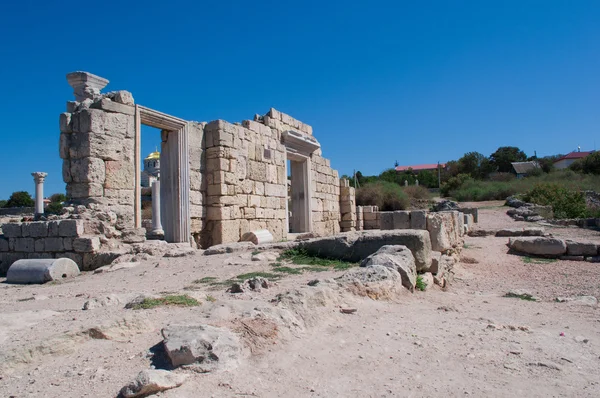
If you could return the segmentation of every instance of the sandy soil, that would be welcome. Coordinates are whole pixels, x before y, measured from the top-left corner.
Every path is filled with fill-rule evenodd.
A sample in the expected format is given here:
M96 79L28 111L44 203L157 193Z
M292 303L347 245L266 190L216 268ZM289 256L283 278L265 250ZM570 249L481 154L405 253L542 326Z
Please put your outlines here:
M340 297L341 305L357 308L356 314L340 314L339 304L313 309L305 327L275 330L276 335L249 343L249 349L239 367L233 371L210 374L190 373L185 385L156 395L164 397L228 397L237 396L376 397L485 396L490 397L539 396L600 397L600 313L597 307L553 302L559 296L600 295L600 264L560 261L548 263L527 262L523 257L507 254L506 238L467 238L453 284L445 291L437 289L403 295L395 302L377 301L351 296ZM160 329L169 324L204 322L231 327L257 309L265 308L276 295L290 289L303 288L310 279L334 277L342 272L310 273L285 277L271 288L258 293L228 294L223 287L193 282L208 276L224 280L247 272L272 270L268 262L250 261L251 253L210 256L198 255L180 258L163 258L145 261L136 267L103 274L86 274L65 283L30 286L0 285L0 395L19 397L111 397L140 371L154 364L150 350L161 342ZM187 293L203 301L199 307L163 307L138 311L124 309L124 303L138 294ZM510 219L499 202L478 203L481 229L532 225ZM546 228L556 236L598 241L600 232L568 228ZM509 289L524 289L541 298L541 303L502 297ZM112 305L85 311L81 309L88 299L110 297ZM94 327L107 333L108 339L91 338L84 331Z

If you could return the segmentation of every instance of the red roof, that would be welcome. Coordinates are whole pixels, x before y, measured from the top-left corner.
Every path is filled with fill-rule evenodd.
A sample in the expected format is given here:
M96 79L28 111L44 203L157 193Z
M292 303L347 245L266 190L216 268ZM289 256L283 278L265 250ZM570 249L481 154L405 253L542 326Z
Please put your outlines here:
M398 166L394 169L397 171L408 171L410 168L414 171L433 170L437 170L438 166L437 162L434 164L427 164L408 166ZM438 164L443 168L445 168L447 164L443 163Z
M592 153L593 151L584 152L576 151L568 154L558 159L553 163L555 163L562 160L569 159L581 159L586 157Z

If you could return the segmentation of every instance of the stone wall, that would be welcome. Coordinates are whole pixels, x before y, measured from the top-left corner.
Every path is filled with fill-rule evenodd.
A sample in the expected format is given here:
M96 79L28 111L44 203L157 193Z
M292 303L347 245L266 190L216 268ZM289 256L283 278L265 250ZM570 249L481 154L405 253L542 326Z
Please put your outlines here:
M349 186L349 181L346 179L340 179L340 207L341 219L340 226L342 232L352 231L356 230L357 223L359 223L358 216L356 210L355 189ZM362 221L362 212L360 215L360 221Z
M128 92L116 92L120 95L96 96L81 102L68 102L67 112L60 115L60 138L59 153L63 161L62 173L66 188L67 197L75 204L87 205L91 203L98 204L117 214L119 228L133 228L134 202L135 161L134 146L135 135L133 98Z
M271 232L275 240L282 240L287 234L287 218L286 214L287 184L285 148L281 142L278 132L260 123L247 120L241 126L220 120L206 124L204 131L206 147L205 153L206 163L206 223L201 239L201 246L207 247L215 244L238 241L245 232L266 228Z
M199 244L202 239L202 232L205 228L206 212L205 204L207 188L205 175L206 171L205 148L206 148L204 130L206 123L191 122L189 125L189 135L188 140L189 144L190 184L190 210L191 224L190 229L195 241Z
M15 207L11 208L0 208L0 216L21 216L26 215L33 216L34 214L34 207Z
M101 244L99 236L85 236L84 220L57 220L55 221L45 221L26 223L9 223L2 226L3 233L0 237L0 274L4 275L11 264L20 259L57 258L63 257L72 259L82 269L90 268L85 266L95 262L95 254L100 250Z
M339 233L341 217L340 210L340 189L338 172L330 167L330 160L321 156L321 151L317 150L313 155L311 164L312 174L312 187L313 197L312 210L313 232L323 235L329 235Z

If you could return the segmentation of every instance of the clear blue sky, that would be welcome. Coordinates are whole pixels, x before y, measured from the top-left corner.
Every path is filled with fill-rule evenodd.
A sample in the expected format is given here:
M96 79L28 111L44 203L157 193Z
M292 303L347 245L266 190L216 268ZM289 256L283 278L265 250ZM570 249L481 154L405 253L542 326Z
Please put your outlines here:
M48 171L46 194L64 192L58 148L58 116L73 97L64 74L81 69L110 79L108 90L131 90L136 102L189 120L208 121L221 118L235 123L274 107L312 125L326 156L341 174L350 174L354 168L369 176L393 166L395 160L404 165L453 160L472 150L488 156L499 146L518 146L531 156L536 149L539 156L568 152L580 145L583 150L593 149L600 131L600 1L507 0L497 1L268 1L143 1L66 2L59 1L3 1L0 7L0 73L3 88L0 103L2 119L0 198L7 198L15 189L33 191L32 171ZM156 132L143 134L144 152L150 151L159 140Z

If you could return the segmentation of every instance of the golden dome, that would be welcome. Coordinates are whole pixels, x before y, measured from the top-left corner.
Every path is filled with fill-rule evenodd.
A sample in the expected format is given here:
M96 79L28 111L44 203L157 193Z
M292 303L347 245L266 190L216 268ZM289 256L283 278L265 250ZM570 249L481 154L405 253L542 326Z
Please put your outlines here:
M151 153L144 159L147 160L156 160L160 159L160 152L156 151Z

